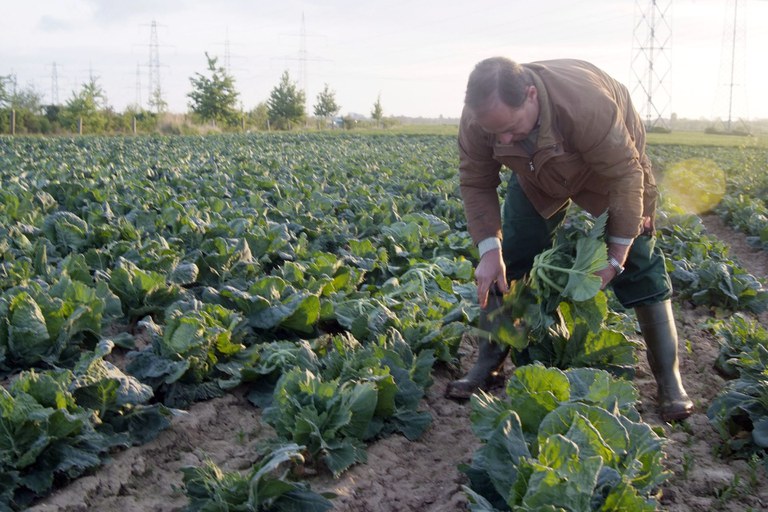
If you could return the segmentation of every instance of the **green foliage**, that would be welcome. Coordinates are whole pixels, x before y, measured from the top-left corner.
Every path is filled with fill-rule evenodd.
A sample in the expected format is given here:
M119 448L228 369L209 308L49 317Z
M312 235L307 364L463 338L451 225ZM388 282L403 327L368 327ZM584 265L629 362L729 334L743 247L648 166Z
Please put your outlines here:
M666 477L662 462L662 441L649 426L641 422L635 407L637 392L630 383L615 379L605 372L591 369L575 369L564 372L537 364L517 368L507 387L507 399L501 399L482 392L472 397L472 427L483 444L475 453L471 464L461 468L469 476L470 486L465 489L474 510L550 509L580 511L603 510L655 510L655 493Z
M743 457L757 453L763 453L768 446L768 378L765 373L768 366L768 331L755 320L749 319L742 315L735 315L727 319L709 324L720 340L721 348L714 367L731 379L715 398L708 409L707 415L722 439L725 455L731 454Z
M182 295L181 290L178 286L167 283L165 277L157 272L143 270L128 260L120 259L117 266L111 272L109 283L109 287L121 301L124 313L131 318L140 318L151 313L159 313Z
M536 256L531 273L531 284L541 297L559 296L577 303L593 299L600 291L601 279L594 273L604 267L607 260L607 248L602 238L608 218L607 212L597 218L588 233L569 235L562 232L555 241L552 248L546 250Z
M660 222L661 227L658 243L668 257L667 269L677 294L681 299L688 299L697 305L704 305L729 311L748 311L759 313L768 309L768 293L759 280L730 259L727 246L714 237L707 234L700 218L690 215L669 215Z
M67 102L61 115L61 119L62 125L76 133L80 122L82 122L82 129L83 133L99 133L103 132L106 125L106 117L103 112L107 107L106 101L106 96L98 81L97 77L92 76L87 82L83 83L79 92L73 92L72 96Z
M276 386L272 402L264 411L263 418L276 430L278 437L304 445L309 464L321 463L337 476L353 464L366 461L363 442L376 436L398 431L410 439L418 439L430 424L430 416L417 410L425 388L431 384L430 373L434 359L429 351L423 351L416 357L406 343L394 331L375 346L364 346L352 337L336 337L331 339L315 368L307 368L299 365L285 369Z
M738 230L748 235L747 241L753 246L768 250L768 209L762 197L751 197L747 194L739 193L724 197L716 209L724 221Z
M756 321L740 313L738 313L723 320L710 321L709 327L716 335L720 345L719 353L715 363L716 369L727 378L736 378L741 373L740 368L744 367L749 368L752 362L758 360L757 355L752 351L756 351L758 346L768 349L768 331Z
M268 116L272 127L278 129L290 129L293 125L303 123L306 116L305 107L305 92L299 89L295 82L292 81L287 70L282 75L279 84L273 88L267 101Z
M22 376L14 383L9 391L0 387L0 473L0 505L21 509L37 496L42 496L50 490L57 475L74 478L99 465L102 457L113 446L123 442L96 431L90 419L90 411L77 406L67 387L68 373L38 375L31 372Z
M332 494L319 494L312 492L308 484L294 481L290 477L290 472L294 467L302 465L304 461L301 451L302 447L295 444L287 444L274 450L262 458L244 475L237 472L224 472L212 462L208 461L201 467L182 467L184 489L190 501L189 506L185 509L191 512L219 510L247 510L257 512L293 512L299 510L309 512L321 512L333 508L329 498L334 498Z
M317 295L305 290L298 290L279 277L265 277L253 283L246 292L227 286L223 287L216 297L213 292L208 296L208 300L219 302L224 305L244 312L248 322L253 328L265 330L277 329L281 327L308 334L313 332L314 327L320 316L320 300Z
M24 88L16 86L16 78L13 74L6 76L0 76L0 133L10 133L11 115L11 109L15 112L15 134L36 133L46 133L50 131L51 127L47 119L41 115L43 110L42 101L43 95L30 85Z
M58 251L61 255L66 255L71 252L80 252L88 245L89 231L88 224L74 213L66 211L57 211L46 217L42 227L43 233Z
M376 386L371 383L340 382L336 380L326 381L306 370L294 369L283 375L276 391L275 404L264 411L263 419L275 428L278 435L306 446L313 460L321 460L336 476L356 462L365 462L366 454L362 443L376 407Z
M376 101L373 106L373 108L371 112L371 116L377 123L381 123L383 116L383 108L381 102L381 97L379 94Z
M10 102L10 95L9 91L12 78L11 76L0 76L0 107L6 107Z
M313 108L314 115L323 118L327 118L335 115L340 111L341 107L336 101L335 92L329 89L328 84L325 84L323 90L317 95L316 102Z
M595 297L592 310L587 314L583 314L586 308L578 308L567 302L560 304L556 314L558 321L546 329L537 342L529 344L522 357L526 357L560 369L579 367L588 367L604 369L617 376L633 378L636 361L635 346L623 331L617 330L616 324L619 324L616 313L609 310L606 296L602 293Z
M602 239L607 213L591 221L583 211L569 212L570 221L557 232L552 246L535 257L530 276L512 283L510 293L504 297L503 307L494 312L494 319L500 326L491 336L499 342L511 345L515 350L514 356L519 364L536 361L562 369L573 367L592 367L608 370L617 375L632 377L635 363L634 347L625 334L615 328L617 314L608 308L608 297L600 290L601 280L594 273L606 265L607 256L605 243Z
M110 308L111 295L102 283L93 288L81 282L72 280L63 274L53 286L43 286L38 283L33 283L25 289L16 288L0 296L0 371L4 372L14 368L27 368L35 366L56 366L65 361L72 360L77 355L79 343L83 340L97 336L101 333L103 323L114 319L115 310Z
M201 137L3 139L0 151L0 371L5 377L34 366L36 372L71 372L66 390L86 413L92 431L122 438L122 446L146 440L138 432L155 432L168 418L168 409L148 404L188 404L241 386L255 404L274 410L278 444L301 438L306 462L330 466L337 472L362 459L367 441L396 432L416 440L432 421L420 408L434 362L455 363L461 338L479 314L472 276L476 250L468 236L456 178L455 135L366 135L342 133L220 135ZM591 249L602 249L602 243L576 241L590 236L593 220L570 219L573 229L544 260L543 280L516 283L511 318L524 318L528 329L518 348L526 346L530 356L556 366L599 366L621 373L634 364L625 334L634 326L610 310L608 296L594 292ZM619 455L604 449L592 432L617 423L587 408L579 415L558 415L569 428L549 431L542 445L526 429L536 421L518 416L532 462L518 466L542 492L554 486L581 503L594 479L597 455L613 464ZM614 400L622 415L634 421L623 390L610 385L577 384L569 376L570 396L564 403L564 380L547 374L555 387L548 396L532 373L529 398L514 389L516 406L544 418L588 389L606 389L605 397L587 403L615 415ZM596 477L607 507L630 508L638 503L638 485L622 483L603 461ZM713 259L694 226L685 233L669 232L671 247L701 251L701 260ZM106 342L115 342L117 355L130 351L124 375L108 363ZM53 447L39 451L39 465L56 464ZM601 435L620 448L624 438L611 429ZM556 453L563 453L569 467L555 464ZM14 475L0 481L20 490ZM585 441L576 458L570 444ZM493 441L510 453L509 440ZM732 286L743 307L746 294ZM361 421L347 420L353 407ZM620 419L627 433L635 428Z
M244 350L243 340L247 333L244 318L238 313L218 305L195 302L177 302L167 309L164 327L158 326L149 317L140 323L148 331L152 341L151 345L140 351L131 353L127 370L142 381L150 384L167 405L184 407L195 401L207 399L222 395L224 391L216 380L229 374L220 365L227 362Z
M73 479L99 466L113 448L148 442L170 425L170 410L160 405L148 405L153 394L151 390L102 359L113 349L110 343L102 343L93 354L83 354L74 370L51 370L40 373L33 371L23 372L14 379L8 390L0 386L0 507L21 510L35 498L43 496L52 489L54 482Z
M267 130L269 127L269 117L268 108L266 102L259 102L252 110L247 113L246 121L248 126L251 126L258 130Z
M94 352L84 352L73 369L74 379L70 386L73 395L78 405L90 409L99 421L98 430L119 435L133 445L139 445L151 441L163 430L170 426L173 411L156 402L152 389L139 381L137 377L123 372L113 364L104 359L111 354L115 344L110 340L103 340L96 346Z
M237 109L237 102L239 94L236 89L234 78L222 67L217 65L218 58L209 56L206 51L206 56L209 76L197 73L190 80L193 90L186 95L190 98L190 109L205 121L210 121L214 124L221 123L228 125L235 125L240 119L240 115Z

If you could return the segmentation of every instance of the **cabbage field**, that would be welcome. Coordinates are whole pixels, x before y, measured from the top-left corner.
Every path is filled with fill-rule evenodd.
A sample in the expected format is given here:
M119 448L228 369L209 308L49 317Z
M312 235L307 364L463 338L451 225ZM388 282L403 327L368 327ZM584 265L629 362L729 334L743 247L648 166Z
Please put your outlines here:
M655 389L633 313L596 287L591 273L603 258L602 223L573 208L551 252L527 281L517 283L506 305L530 327L522 334L510 327L498 336L516 348L505 385L460 404L441 397L445 384L472 363L478 309L472 273L477 253L466 232L458 186L455 136L420 134L291 133L139 138L0 138L0 511L151 510L375 511L514 510L761 510L768 507L765 450L768 446L768 291L765 284L768 256L768 161L765 148L653 144L649 149L665 193L657 225L674 287L683 379L698 411L689 419L673 426L660 421L653 408Z

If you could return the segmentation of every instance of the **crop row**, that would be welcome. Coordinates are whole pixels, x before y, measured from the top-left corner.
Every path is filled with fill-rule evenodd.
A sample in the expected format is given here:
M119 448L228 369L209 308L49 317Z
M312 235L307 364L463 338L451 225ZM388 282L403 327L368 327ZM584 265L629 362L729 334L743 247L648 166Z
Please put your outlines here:
M748 242L754 246L768 249L768 203L764 202L768 194L768 177L764 171L768 166L768 158L764 149L752 147L739 147L729 148L698 146L651 146L650 152L656 166L666 180L670 194L676 196L672 202L698 212L715 211L726 223L748 235Z
M434 364L455 364L461 339L478 316L471 270L475 251L466 233L456 180L455 140L440 136L248 135L200 138L0 139L0 508L20 509L58 485L98 466L109 451L147 441L172 424L174 412L237 387L244 387L277 434L270 452L248 475L225 474L213 466L184 470L192 508L221 499L233 505L244 500L254 509L303 499L308 510L327 510L328 498L313 494L305 484L275 480L275 469L285 463L325 467L336 475L365 459L365 443L397 431L415 440L430 426L430 416L419 409ZM628 376L635 358L624 332L632 329L632 320L608 307L612 298L602 295L587 309L582 296L561 307L556 285L536 316L548 342L529 346L526 357L566 371L571 366L602 368ZM659 443L643 458L628 449L601 452L593 440L574 452L572 445L584 440L548 427L540 446L569 453L613 501L638 500L644 504L660 482ZM671 227L663 236L676 267L672 277L690 300L732 310L760 311L767 300L756 278L746 275L722 253L714 279L692 278L701 260L715 260L713 248L700 248L698 253L675 253L674 247L691 248L692 242ZM628 401L618 409L596 397L585 381L632 388L630 383L609 384L602 375L566 373L572 392L556 391L557 400L538 413L589 408L568 418L573 431L605 427L629 432L647 432ZM651 477L628 476L624 470L639 462ZM558 468L551 468L567 482L587 486L591 478L568 477ZM522 415L518 420L528 433L540 428Z

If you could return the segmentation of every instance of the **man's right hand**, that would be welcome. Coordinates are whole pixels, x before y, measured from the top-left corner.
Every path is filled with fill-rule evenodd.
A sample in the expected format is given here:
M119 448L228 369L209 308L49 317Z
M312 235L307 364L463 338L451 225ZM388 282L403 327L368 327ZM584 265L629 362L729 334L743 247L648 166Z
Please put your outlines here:
M481 308L485 309L488 303L488 296L491 289L495 285L499 292L503 294L508 292L508 284L506 278L506 270L500 249L494 249L483 254L475 270L475 278L477 286L478 298L478 302Z

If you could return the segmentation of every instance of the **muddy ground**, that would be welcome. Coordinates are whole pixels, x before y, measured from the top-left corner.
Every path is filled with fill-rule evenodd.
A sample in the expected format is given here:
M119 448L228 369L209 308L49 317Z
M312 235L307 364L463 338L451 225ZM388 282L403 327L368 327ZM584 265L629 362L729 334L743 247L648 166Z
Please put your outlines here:
M209 459L227 470L249 468L255 459L258 441L272 436L270 428L259 421L259 412L241 394L235 393L218 399L195 405L156 440L146 445L117 453L95 474L80 478L43 500L30 510L36 512L63 511L180 511L188 501L180 489L182 475L179 468ZM712 368L719 349L716 340L700 326L710 315L709 310L676 303L677 321L680 336L681 368L685 385L697 408L696 413L684 423L669 425L661 422L654 410L655 384L641 353L635 382L641 394L640 408L645 422L662 427L667 437L666 464L672 475L661 491L661 509L680 512L708 510L741 511L768 509L768 477L764 468L744 460L723 459L718 453L719 439L706 417L707 408L725 382ZM310 480L313 490L336 492L335 510L350 512L442 512L468 510L461 486L467 482L456 466L469 461L478 444L470 429L469 405L442 398L445 385L453 376L444 368L436 368L434 382L423 402L423 408L433 415L433 425L419 441L411 442L398 435L374 442L368 449L368 462L352 468L336 480L321 473ZM768 252L751 249L745 242L744 236L727 229L716 216L706 216L704 220L709 232L730 244L732 257L758 278L765 279L768 274ZM466 341L462 348L465 367L474 357L472 345ZM768 317L763 313L761 320L767 326Z

